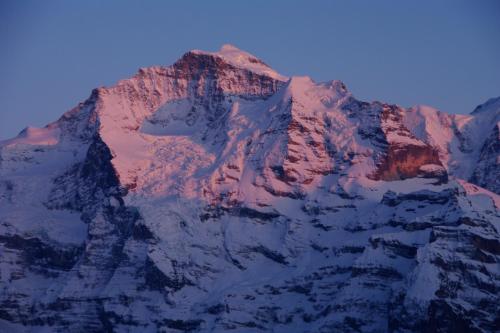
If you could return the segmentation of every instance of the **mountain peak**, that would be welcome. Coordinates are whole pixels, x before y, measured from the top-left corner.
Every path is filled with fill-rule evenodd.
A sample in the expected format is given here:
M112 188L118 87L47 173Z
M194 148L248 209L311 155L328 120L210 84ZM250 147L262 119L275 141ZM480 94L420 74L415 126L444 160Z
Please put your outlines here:
M303 106L307 106L309 109L318 108L331 108L336 106L338 101L346 97L351 95L342 81L335 80L326 82L318 83L308 76L292 76L287 82L285 87L282 92L284 97L287 99L292 99L296 101L300 101Z
M497 98L491 98L489 99L484 103L478 106L470 113L474 115L482 113L491 112L496 113L500 111L500 97L495 97Z
M238 68L243 68L258 74L265 75L280 81L288 81L287 77L280 74L274 70L268 65L260 59L253 55L236 47L236 46L229 44L223 44L218 52L212 52L200 50L193 50L188 53L201 54L215 56L221 58L226 62Z
M231 51L247 53L237 47L231 44L223 44L219 52L226 52Z
M191 51L171 66L149 67L111 87L94 89L90 97L45 128L26 128L18 137L0 143L0 332L126 331L259 332L380 332L457 331L492 332L498 325L499 284L498 275L500 209L499 132L500 102L490 101L477 114L459 117L421 106L414 111L382 102L365 102L355 99L341 81L315 82L309 77L282 78L259 59L228 44L216 52Z
M307 91L311 89L315 86L315 82L308 76L292 76L288 81L286 87L286 93L290 98L292 95L296 97L304 95Z

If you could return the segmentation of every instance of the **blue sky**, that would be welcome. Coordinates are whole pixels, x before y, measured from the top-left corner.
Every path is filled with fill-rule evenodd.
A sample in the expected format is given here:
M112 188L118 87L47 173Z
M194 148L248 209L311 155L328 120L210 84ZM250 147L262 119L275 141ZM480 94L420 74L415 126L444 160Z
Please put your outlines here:
M317 81L340 79L361 100L380 100L405 106L427 104L451 113L468 113L477 105L492 97L500 96L500 0L385 1L162 1L51 1L27 1L1 0L0 8L0 140L13 136L26 126L43 126L86 98L94 87L112 84L135 73L139 67L171 64L189 49L218 50L223 43L231 43L257 56L285 75L308 75Z

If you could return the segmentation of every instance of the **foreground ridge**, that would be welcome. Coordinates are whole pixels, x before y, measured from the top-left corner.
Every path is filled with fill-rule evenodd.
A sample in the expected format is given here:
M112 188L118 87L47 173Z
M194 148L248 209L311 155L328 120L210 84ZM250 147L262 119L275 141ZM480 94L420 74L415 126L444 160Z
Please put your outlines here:
M17 137L0 142L0 331L20 332L328 332L494 332L499 325L500 251L500 98L491 99L468 115L448 114L427 106L407 108L380 102L365 102L355 98L341 81L315 83L310 77L284 77L255 56L226 44L219 52L189 51L171 66L142 67L136 75L113 86L95 89L89 98L44 128L26 128Z

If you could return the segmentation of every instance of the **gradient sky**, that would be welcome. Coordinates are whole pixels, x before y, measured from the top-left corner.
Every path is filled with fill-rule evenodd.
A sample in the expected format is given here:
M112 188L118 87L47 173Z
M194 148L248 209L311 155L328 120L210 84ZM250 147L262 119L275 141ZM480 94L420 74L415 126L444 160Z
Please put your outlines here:
M317 81L340 79L361 100L380 100L407 106L426 104L451 113L467 113L489 98L500 96L500 0L400 1L171 1L46 1L0 0L0 140L13 136L26 126L43 126L88 97L92 88L113 83L134 74L138 68L153 65L169 65L189 49L218 50L223 43L230 43L257 56L285 75L308 75Z

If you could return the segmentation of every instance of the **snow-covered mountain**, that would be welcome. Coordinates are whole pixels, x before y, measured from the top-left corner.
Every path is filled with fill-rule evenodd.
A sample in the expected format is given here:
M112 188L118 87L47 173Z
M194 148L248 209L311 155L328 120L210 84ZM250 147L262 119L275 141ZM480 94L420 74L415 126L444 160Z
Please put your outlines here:
M141 68L134 77L118 82L115 86L95 89L87 100L44 128L26 128L17 137L0 143L0 332L493 332L500 327L500 98L490 100L468 115L447 114L423 105L408 109L385 103L356 100L341 81L317 83L307 77L284 77L256 57L227 44L218 52L190 51L170 67Z

